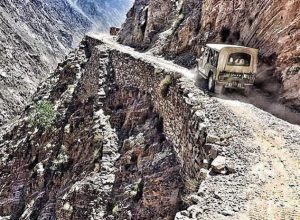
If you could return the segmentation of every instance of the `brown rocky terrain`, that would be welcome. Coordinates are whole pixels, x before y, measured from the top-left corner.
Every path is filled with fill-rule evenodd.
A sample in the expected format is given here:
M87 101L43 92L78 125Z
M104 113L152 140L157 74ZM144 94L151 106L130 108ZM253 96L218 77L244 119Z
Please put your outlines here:
M0 130L0 218L5 219L182 219L298 219L300 215L299 210L299 180L300 132L299 126L289 124L249 104L211 97L195 87L193 78L188 78L190 71L165 60L135 51L130 48L117 44L106 37L86 37L78 48L67 57L47 80L39 86L38 91L19 118L8 124L6 130ZM38 104L46 101L51 102L56 113L51 127L34 124L32 118Z
M300 31L300 22L299 1L290 0L280 1L257 0L249 1L233 0L229 1L205 0L201 1L193 0L178 0L174 1L152 0L137 0L127 16L127 20L123 26L119 39L121 43L144 50L149 50L156 54L162 55L175 60L179 64L187 66L193 66L195 57L199 56L201 46L208 42L218 42L243 45L260 49L260 64L259 73L255 84L266 93L274 97L274 101L279 101L292 108L300 109L299 79L300 73L299 61L300 53L299 47Z
M63 0L56 0L51 2L33 1L21 1L3 0L0 4L0 126L15 115L23 109L27 101L36 90L36 88L40 81L46 78L50 72L56 68L57 64L66 54L71 49L80 41L84 33L88 31L92 23L71 7ZM66 13L61 14L65 9Z
M299 109L299 45L299 2L291 0L281 1L215 1L177 0L173 1L153 0L137 0L128 14L117 43L109 36L101 34L85 37L77 48L66 56L47 80L41 83L28 103L20 93L10 102L10 94L28 89L26 99L44 75L37 74L36 82L33 77L23 77L22 72L46 73L49 67L41 62L43 51L36 52L34 46L30 44L31 32L23 36L25 30L50 30L55 34L45 41L51 45L48 62L54 66L57 61L52 48L61 48L57 52L62 55L77 36L67 34L72 25L64 27L66 31L58 35L56 23L41 23L29 22L28 27L11 18L9 14L20 13L21 1L5 0L11 7L5 7L5 3L0 3L0 17L5 25L0 25L0 31L9 33L0 44L4 48L2 56L16 66L15 78L6 73L13 70L0 63L0 83L4 82L1 99L6 103L3 109L22 109L21 105L27 105L22 113L0 128L0 219L75 220L87 219L104 220L166 219L187 220L203 219L234 220L249 219L262 220L300 219L300 173L300 127L282 120L248 103L249 100L236 99L235 95L214 97L195 86L194 72L181 66L193 66L194 60L199 54L201 46L208 42L220 42L246 45L260 48L260 71L256 83L257 87L289 106ZM44 4L38 0L23 2L30 12ZM48 8L45 4L39 18L48 20ZM152 54L175 60L180 66ZM1 110L0 119L11 115ZM90 18L77 17L88 25ZM79 10L71 11L76 18ZM58 4L65 4L60 0L54 0ZM80 4L85 5L88 1L82 0ZM16 48L20 48L20 53L15 53ZM68 21L70 14L64 14ZM136 51L132 47L146 52ZM290 121L299 122L298 118ZM53 11L51 16L59 12ZM62 35L61 39L54 38Z

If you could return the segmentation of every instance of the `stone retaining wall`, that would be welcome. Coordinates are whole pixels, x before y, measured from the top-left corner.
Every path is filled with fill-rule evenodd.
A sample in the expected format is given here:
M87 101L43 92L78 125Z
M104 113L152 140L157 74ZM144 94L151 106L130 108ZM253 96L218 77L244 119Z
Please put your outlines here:
M112 66L114 70L116 83L122 89L135 87L141 92L150 94L155 109L163 119L164 131L166 136L174 145L179 159L184 167L183 171L191 177L199 177L200 169L206 166L205 161L209 161L209 147L204 147L206 142L206 135L207 121L204 110L201 106L201 100L195 97L202 97L204 100L206 97L199 89L195 95L195 89L192 82L186 79L181 78L178 73L170 72L157 67L152 64L116 50L111 50L110 54ZM171 76L171 82L165 97L161 94L163 82L168 75Z

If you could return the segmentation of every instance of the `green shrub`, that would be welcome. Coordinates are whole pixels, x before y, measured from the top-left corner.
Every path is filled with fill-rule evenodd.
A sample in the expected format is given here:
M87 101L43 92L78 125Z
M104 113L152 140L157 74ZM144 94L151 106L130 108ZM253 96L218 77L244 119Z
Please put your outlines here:
M50 129L52 128L53 124L54 121L57 115L57 114L55 111L54 106L51 102L47 101L43 101L39 103L38 103L32 115L31 114L31 119L32 125L39 128Z
M166 97L168 93L170 85L172 84L172 80L173 81L171 76L169 75L168 75L160 82L159 87L160 93L162 97Z

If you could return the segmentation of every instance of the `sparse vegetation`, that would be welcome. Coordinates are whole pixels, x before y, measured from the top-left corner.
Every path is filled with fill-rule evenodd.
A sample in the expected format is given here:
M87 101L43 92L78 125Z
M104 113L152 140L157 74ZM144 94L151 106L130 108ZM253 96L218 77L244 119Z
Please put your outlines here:
M36 127L46 129L50 129L53 127L53 123L57 115L56 110L55 112L54 106L51 102L47 101L43 101L39 103L38 103L32 115L31 116L31 124Z
M138 182L135 183L131 192L130 193L131 196L135 202L137 202L142 198L144 183L143 185L142 179L139 179Z
M99 147L101 147L104 139L103 135L100 133L95 133L94 136L94 143Z
M112 210L112 214L115 216L118 216L121 211L121 207L120 209L119 205L115 205Z
M172 80L173 81L171 76L169 75L167 75L161 82L159 85L159 90L162 97L166 97L168 93L170 85L172 84Z
M197 180L199 179L187 178L185 181L185 186L188 192L196 192L198 189L200 185L201 181Z
M190 206L194 204L193 198L192 197L193 193L197 192L201 183L201 181L195 178L191 178L189 177L185 180L184 185L185 183L186 194L181 197L183 204L185 204L186 206Z

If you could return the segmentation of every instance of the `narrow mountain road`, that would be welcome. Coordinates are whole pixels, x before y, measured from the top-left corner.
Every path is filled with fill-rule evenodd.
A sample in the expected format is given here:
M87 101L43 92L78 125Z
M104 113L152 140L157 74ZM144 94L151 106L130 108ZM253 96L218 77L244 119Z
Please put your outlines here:
M258 89L253 89L250 95L246 97L237 93L228 93L224 95L219 95L211 94L214 96L221 99L238 100L245 103L249 103L272 114L289 122L300 125L300 113L294 112L289 109L283 105L275 102L271 99L265 95L261 93ZM139 52L128 46L122 45L117 42L113 36L106 34L89 34L92 38L98 39L104 42L112 48L116 49L122 52L131 54L133 57L148 61L158 66L170 71L177 72L190 79L195 80L196 73L196 69L188 69L178 65L174 64L172 61L166 60L162 57L153 56L151 52L147 52L143 53Z
M240 122L244 124L250 135L246 137L239 137L247 144L244 146L258 146L260 154L256 156L258 163L252 163L249 168L252 181L243 191L247 198L246 212L234 217L225 217L225 219L250 219L259 220L263 219L272 220L286 219L293 220L300 219L300 136L300 127L277 118L269 113L262 110L247 102L253 102L257 101L257 96L256 92L252 101L250 101L238 95L234 96L224 96L212 97L238 118ZM170 61L167 61L160 57L155 57L149 53L140 53L129 47L119 44L108 35L96 35L94 34L90 36L101 40L108 45L113 48L123 52L128 53L137 58L145 60L165 69L180 73L185 77L193 80L195 75L194 71L176 65ZM300 115L287 112L292 117L290 121L299 121L300 119L294 118ZM278 106L273 105L273 111L276 107L280 112L283 106ZM236 98L238 100L231 100Z
M105 34L89 34L90 37L101 40L112 48L120 51L124 53L127 53L133 56L133 57L148 61L157 66L173 72L181 73L184 76L190 79L194 79L195 75L194 71L188 69L177 65L170 61L163 59L165 58L153 56L151 53L142 53L137 51L130 47L122 45L115 41L113 37L109 35Z

